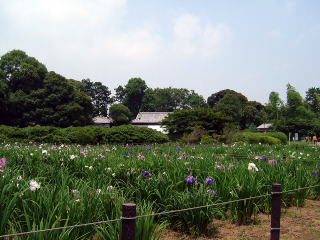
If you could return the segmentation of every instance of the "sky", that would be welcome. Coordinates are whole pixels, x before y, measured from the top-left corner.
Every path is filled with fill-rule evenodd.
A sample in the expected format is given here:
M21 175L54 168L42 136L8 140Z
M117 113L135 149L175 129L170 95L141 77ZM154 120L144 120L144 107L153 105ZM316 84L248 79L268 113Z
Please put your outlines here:
M139 77L144 79L149 87L170 87L191 89L207 98L211 94L224 89L232 89L245 95L251 100L267 103L270 91L277 91L285 101L286 86L289 82L304 96L307 89L311 87L320 87L320 1L314 0L147 0L0 0L0 56L14 49L20 49L45 64L48 69L69 78L80 80L87 78L101 82L112 90L120 85L125 85L131 77Z

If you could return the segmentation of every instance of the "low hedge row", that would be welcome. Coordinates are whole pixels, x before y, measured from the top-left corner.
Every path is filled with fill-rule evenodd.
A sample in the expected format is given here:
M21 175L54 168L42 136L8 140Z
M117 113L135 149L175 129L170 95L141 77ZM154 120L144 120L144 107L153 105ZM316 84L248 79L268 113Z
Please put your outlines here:
M91 144L105 144L114 143L125 144L162 143L167 142L168 138L165 134L149 128L129 125L116 126L118 127L106 128L93 126L81 127L74 127L62 128L42 126L30 127L22 128L6 126L0 126L0 139L4 140L32 142L61 143Z
M281 132L268 132L264 133L250 132L240 132L236 133L233 140L236 141L238 141L250 143L254 143L271 144L269 145L276 144L281 144L279 143L286 144L287 142L287 138L285 134Z

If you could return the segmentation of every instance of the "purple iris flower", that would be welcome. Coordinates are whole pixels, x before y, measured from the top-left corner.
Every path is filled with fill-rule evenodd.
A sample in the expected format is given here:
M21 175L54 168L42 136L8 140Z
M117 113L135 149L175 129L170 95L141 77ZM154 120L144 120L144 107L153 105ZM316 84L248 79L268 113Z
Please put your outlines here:
M320 173L319 171L312 171L312 174L315 175L319 175Z
M148 150L152 150L152 148L153 147L149 146L145 149Z
M205 183L209 185L211 185L215 182L214 181L211 177L207 177L205 180Z
M217 192L213 190L209 189L208 191L207 189L207 193L211 194L213 196L217 195Z
M264 155L260 158L263 160L268 160L268 157Z
M190 175L186 177L185 180L187 183L191 184L195 182L196 180L196 178L194 176Z
M143 170L141 175L144 176L150 176L150 172L144 170L144 172Z
M180 146L176 146L176 150L181 150L181 147Z

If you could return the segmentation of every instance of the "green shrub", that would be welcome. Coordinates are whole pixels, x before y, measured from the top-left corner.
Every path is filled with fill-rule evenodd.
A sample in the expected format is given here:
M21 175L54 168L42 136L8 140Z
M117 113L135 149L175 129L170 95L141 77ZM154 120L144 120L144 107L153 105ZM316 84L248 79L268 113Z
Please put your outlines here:
M280 140L282 144L287 144L288 139L286 135L287 134L285 134L281 132L268 132L267 135L278 139Z
M145 143L163 143L168 141L168 137L164 134L155 130L145 127L140 127L129 125L121 125L123 126L113 127L109 129L105 128L104 127L100 136L102 139L101 138L101 143L134 143L138 144Z
M118 127L106 128L93 126L83 127L70 127L66 128L46 127L33 127L21 128L5 126L0 126L0 135L2 140L21 141L32 141L36 142L59 143L91 144L98 144L114 143L125 144L129 143L133 144L156 143L163 143L168 141L168 137L164 134L155 130L148 128L129 125L123 125Z
M190 133L188 135L187 133L183 135L183 138L182 136L181 141L185 142L186 143L196 143L200 142L200 141L202 137L202 136L207 135L208 132L207 131L202 129L197 128L195 129Z
M217 142L213 137L208 135L205 135L201 137L200 143L203 144L209 144Z
M240 132L234 135L234 141L241 142L245 142L253 144L256 143L269 144L271 145L276 144L280 144L281 142L280 140L274 137L270 136L269 137L266 133L262 133L244 132Z

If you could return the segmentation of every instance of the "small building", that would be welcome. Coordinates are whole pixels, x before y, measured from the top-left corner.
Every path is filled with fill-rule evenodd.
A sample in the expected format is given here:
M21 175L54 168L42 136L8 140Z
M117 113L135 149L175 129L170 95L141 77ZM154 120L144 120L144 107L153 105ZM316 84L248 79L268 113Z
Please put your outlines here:
M162 128L161 125L161 121L171 113L172 112L140 112L136 117L131 123L132 125L146 127L154 129L163 133L166 133L166 129Z
M107 127L109 128L111 124L112 120L112 119L106 117L100 116L98 116L93 119L94 125L103 127Z
M271 123L264 123L262 124L257 127L257 131L262 132L267 132L272 130L272 128L273 124Z

